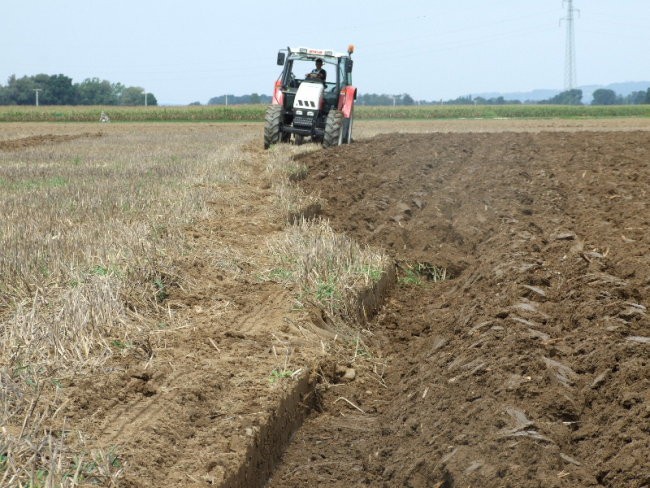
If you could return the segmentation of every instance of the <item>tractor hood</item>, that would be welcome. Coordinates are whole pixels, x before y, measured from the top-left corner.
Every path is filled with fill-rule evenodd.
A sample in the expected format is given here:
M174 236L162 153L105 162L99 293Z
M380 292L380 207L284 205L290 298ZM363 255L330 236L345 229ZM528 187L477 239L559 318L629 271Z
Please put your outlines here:
M314 116L321 107L323 98L324 88L322 83L318 82L302 82L299 87L295 96L293 108L297 115Z

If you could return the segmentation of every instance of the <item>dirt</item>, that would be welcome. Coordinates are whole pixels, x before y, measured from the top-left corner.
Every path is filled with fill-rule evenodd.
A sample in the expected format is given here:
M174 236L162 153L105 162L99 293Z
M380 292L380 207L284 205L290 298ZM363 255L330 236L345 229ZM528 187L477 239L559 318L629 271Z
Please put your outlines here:
M310 169L301 187L324 198L323 214L335 228L366 244L386 249L395 259L398 280L376 317L361 330L365 343L346 364L339 364L325 350L333 337L313 322L313 316L294 307L295 288L259 280L257 269L264 269L265 241L281 233L288 221L269 210L276 195L264 173L270 153L261 151L260 125L226 127L234 132L250 131L252 143L238 152L255 176L241 183L215 186L212 216L185 229L187 252L174 258L178 276L169 278L163 314L138 317L144 334L91 376L65 380L64 429L84 432L83 446L117 452L124 473L118 486L263 486L280 487L331 486L489 487L518 486L650 486L649 328L650 264L649 243L650 133L646 120L633 122L646 131L634 131L618 120L610 132L580 132L590 121L458 121L407 125L410 129L434 133L367 135L395 128L394 122L360 124L356 144L303 154L297 161ZM295 378L278 379L272 372L295 371ZM15 148L54 142L47 136ZM445 269L448 279L436 283L430 278ZM613 126L597 120L591 130ZM510 132L541 127L549 132ZM442 132L468 129L478 133Z
M335 228L362 242L387 249L396 260L401 279L378 316L368 327L373 335L369 350L386 364L381 374L358 375L353 382L334 385L324 396L321 411L313 414L296 436L269 486L406 486L413 487L490 486L577 486L640 487L650 485L650 323L647 310L650 293L650 194L650 132L451 133L382 135L347 146L305 155L298 159L310 169L303 188L325 197L324 214ZM445 268L449 279L435 283L426 279Z
M49 134L28 136L16 139L4 140L0 140L0 151L16 151L31 147L51 144L70 141L75 139L100 137L102 136L102 132L91 133L87 132L85 133L70 135L61 135Z

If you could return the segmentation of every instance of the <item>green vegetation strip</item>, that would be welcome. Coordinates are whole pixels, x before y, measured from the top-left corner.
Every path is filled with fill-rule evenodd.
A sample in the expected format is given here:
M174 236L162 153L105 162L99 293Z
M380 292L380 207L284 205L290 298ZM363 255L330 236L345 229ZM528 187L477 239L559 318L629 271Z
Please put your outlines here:
M106 113L112 122L152 122L159 121L182 122L186 121L245 122L263 122L266 105L241 105L221 106L176 106L172 107L158 106L145 107L49 106L32 107L28 106L0 106L0 122L98 122L102 111ZM425 120L432 119L553 118L646 117L650 117L650 105L620 105L602 106L564 105L427 105L425 106L356 106L355 111L355 118L368 120L379 119Z

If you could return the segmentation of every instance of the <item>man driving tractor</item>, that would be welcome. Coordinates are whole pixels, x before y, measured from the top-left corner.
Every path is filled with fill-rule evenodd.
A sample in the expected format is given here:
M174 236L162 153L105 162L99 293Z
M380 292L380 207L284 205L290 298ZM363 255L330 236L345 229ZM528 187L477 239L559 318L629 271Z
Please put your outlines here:
M306 78L313 79L319 79L324 82L325 82L327 74L326 70L322 69L323 61L321 58L315 60L316 68L306 75Z

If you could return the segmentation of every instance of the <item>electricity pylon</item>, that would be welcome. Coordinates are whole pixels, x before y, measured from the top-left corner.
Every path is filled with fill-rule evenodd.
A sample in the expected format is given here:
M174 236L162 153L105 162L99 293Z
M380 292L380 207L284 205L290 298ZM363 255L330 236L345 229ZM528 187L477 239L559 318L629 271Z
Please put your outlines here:
M573 8L573 0L563 0L563 5L567 4L567 16L563 19L566 23L566 36L565 59L565 75L564 86L565 90L570 90L574 88L576 84L576 67L575 42L574 21L576 11L579 15L580 10Z

